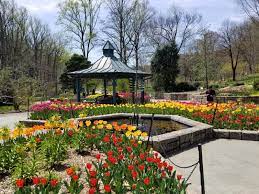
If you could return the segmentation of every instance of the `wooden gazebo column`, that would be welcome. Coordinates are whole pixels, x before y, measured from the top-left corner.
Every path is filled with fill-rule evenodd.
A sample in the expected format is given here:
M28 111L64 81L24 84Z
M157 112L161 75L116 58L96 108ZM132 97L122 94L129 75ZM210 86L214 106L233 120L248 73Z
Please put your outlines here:
M77 102L80 102L81 100L80 94L81 90L81 82L80 84L81 80L79 76L77 76L76 79L76 90Z
M141 103L144 104L145 100L144 98L145 92L144 93L145 81L143 77L142 76L141 83Z
M107 79L105 78L103 79L104 89L104 94L106 97L107 93Z
M114 78L112 79L113 91L113 104L116 104L116 87L117 83L116 82L116 78Z

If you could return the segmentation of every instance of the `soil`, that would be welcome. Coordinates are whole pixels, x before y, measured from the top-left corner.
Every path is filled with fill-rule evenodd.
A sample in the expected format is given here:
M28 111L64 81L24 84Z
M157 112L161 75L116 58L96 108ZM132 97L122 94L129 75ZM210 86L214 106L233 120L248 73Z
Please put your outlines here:
M85 179L86 175L86 172L82 169L85 169L85 165L86 163L96 161L96 160L95 156L97 152L100 153L96 150L94 150L88 154L83 154L79 155L76 151L72 149L68 151L68 158L59 165L54 166L52 172L59 177L59 180L65 181L63 180L69 181L69 179L70 179L66 173L66 169L71 166L80 167L82 170L81 180L85 183L84 177ZM14 183L10 176L3 176L5 177L0 177L0 194L13 194L14 192ZM47 171L43 171L39 173L39 176L42 176L46 175L45 177L47 176L48 172ZM80 193L87 193L88 189L88 185L84 185L85 189ZM62 186L60 193L66 193L66 189Z

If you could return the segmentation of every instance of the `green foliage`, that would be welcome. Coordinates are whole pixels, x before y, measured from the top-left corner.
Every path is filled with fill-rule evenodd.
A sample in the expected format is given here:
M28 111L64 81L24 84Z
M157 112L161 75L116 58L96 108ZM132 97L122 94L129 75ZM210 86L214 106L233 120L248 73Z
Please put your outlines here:
M254 90L258 91L259 89L259 79L255 79L257 80L254 80L253 86Z
M129 92L129 80L127 79L120 79L118 80L117 81L117 90L121 92Z
M37 143L36 143L34 138L32 138L23 148L19 148L24 157L20 159L20 161L16 166L14 169L14 173L12 174L13 178L17 179L18 178L29 179L34 176L36 176L39 171L39 170L43 168L43 164L42 162L44 158L43 157L39 149L38 148Z
M196 83L196 85L192 85L186 82L181 82L177 84L176 84L174 88L173 89L174 92L182 92L189 91L193 91L197 90L198 86Z
M42 141L41 146L41 152L43 155L48 168L50 169L51 168L55 165L57 165L67 157L67 145L65 136L56 134L52 131L53 132L49 132L46 137L47 140Z
M62 89L70 89L74 88L74 79L69 77L67 74L67 73L79 70L85 69L90 67L91 63L92 62L87 61L82 55L74 54L70 59L70 60L66 62L66 68L64 72L60 77L60 80L62 85Z
M178 63L179 57L178 50L177 46L175 42L166 45L161 48L158 48L151 62L151 70L153 74L153 86L156 91L160 91L163 90L166 92L170 92L172 91L175 84L175 81L177 76L179 72Z

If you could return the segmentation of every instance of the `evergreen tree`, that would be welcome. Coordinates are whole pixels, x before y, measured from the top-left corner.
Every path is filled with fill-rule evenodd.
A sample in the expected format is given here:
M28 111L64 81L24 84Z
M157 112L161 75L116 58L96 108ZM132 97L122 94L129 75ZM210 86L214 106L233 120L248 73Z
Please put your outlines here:
M75 91L75 79L68 76L67 73L84 69L88 68L91 66L91 62L87 61L85 57L81 55L75 54L74 54L69 61L66 62L66 68L64 72L60 77L60 80L62 85L62 89L74 89L74 93Z
M173 87L175 86L175 81L177 76L179 72L178 64L179 56L177 46L175 42L173 42L161 47L159 47L156 51L152 59L151 64L151 70L153 74L153 86L156 91L162 91L169 92L173 91Z

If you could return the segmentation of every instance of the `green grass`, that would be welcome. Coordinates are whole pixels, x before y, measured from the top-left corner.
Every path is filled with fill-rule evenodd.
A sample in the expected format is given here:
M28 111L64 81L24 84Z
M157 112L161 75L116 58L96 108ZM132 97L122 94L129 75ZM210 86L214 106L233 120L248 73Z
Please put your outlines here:
M13 106L0 106L0 113L6 113L14 110Z
M0 106L0 113L8 113L14 111L15 111L13 106ZM27 111L28 108L26 107L28 106L22 105L20 107L20 111Z
M255 91L249 96L259 96L259 91Z

